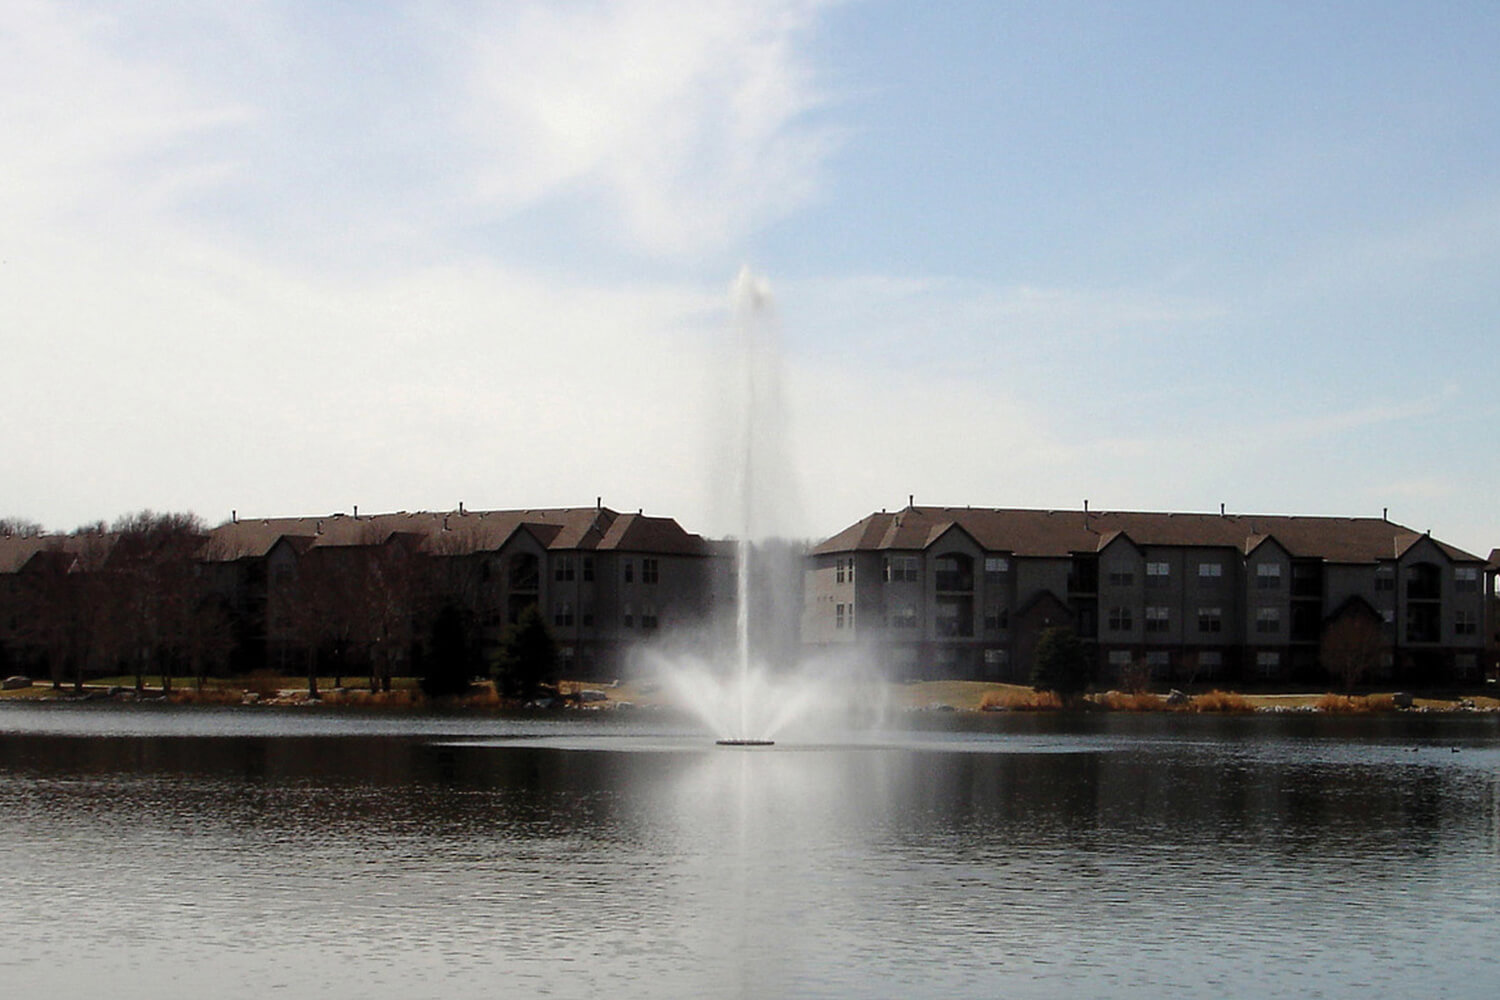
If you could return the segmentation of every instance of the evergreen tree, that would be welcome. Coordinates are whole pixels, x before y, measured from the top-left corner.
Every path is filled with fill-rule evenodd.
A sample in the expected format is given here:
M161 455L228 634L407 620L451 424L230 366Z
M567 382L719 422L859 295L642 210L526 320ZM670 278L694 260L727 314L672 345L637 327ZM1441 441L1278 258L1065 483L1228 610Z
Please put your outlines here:
M449 603L437 614L432 624L430 649L425 659L420 680L421 689L429 698L460 695L467 691L473 671L473 646L468 618L461 609Z
M1055 627L1043 630L1037 642L1031 677L1035 690L1050 690L1066 702L1074 700L1086 690L1092 679L1092 663L1088 648L1071 628Z
M524 611L517 622L507 628L502 637L494 672L497 690L504 696L528 699L536 697L544 685L556 683L559 659L555 642L537 606L533 604Z

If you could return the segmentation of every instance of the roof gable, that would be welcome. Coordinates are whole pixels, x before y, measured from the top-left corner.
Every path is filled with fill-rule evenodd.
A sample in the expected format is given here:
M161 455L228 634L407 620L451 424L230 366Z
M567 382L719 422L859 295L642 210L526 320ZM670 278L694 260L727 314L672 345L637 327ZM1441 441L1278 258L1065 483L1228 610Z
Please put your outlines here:
M1065 557L1078 552L1097 552L1125 534L1135 546L1221 548L1246 553L1272 538L1290 557L1322 559L1326 562L1360 564L1390 559L1422 535L1384 518L1270 515L912 507L893 514L873 514L815 547L815 553L892 549L925 549L952 523L964 528L986 552L1010 552L1018 556ZM1483 561L1435 541L1451 560Z

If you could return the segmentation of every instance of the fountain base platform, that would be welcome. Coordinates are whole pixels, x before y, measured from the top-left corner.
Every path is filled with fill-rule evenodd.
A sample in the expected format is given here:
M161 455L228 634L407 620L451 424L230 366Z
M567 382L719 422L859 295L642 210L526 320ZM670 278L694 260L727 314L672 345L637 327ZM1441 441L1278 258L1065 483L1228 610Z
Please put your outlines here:
M770 746L774 745L774 741L761 739L720 739L716 741L716 745L725 746Z

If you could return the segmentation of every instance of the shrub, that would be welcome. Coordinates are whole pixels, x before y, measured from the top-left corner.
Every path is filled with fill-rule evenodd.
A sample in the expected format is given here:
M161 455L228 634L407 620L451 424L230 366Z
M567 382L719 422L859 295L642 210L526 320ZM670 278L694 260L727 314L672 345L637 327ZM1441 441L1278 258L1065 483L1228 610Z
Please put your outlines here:
M467 708L498 708L502 703L498 693L492 684L486 683L476 685L466 694L461 699L461 704Z
M1242 713L1255 711L1255 705L1251 700L1240 694L1217 689L1195 697L1190 705L1197 712L1222 713Z
M1103 707L1112 711L1143 712L1168 710L1170 707L1165 698L1159 695L1142 691L1132 692L1110 691L1097 697L1096 701Z
M1365 698L1353 696L1328 693L1321 697L1314 705L1315 711L1332 714L1362 714L1372 712L1373 708Z
M1120 668L1119 675L1120 689L1129 694L1136 694L1146 691L1149 686L1151 678L1151 666L1143 659L1137 658Z
M1049 691L1003 690L986 691L980 700L980 708L986 710L1035 711L1049 711L1058 710L1063 707L1062 699L1054 692Z

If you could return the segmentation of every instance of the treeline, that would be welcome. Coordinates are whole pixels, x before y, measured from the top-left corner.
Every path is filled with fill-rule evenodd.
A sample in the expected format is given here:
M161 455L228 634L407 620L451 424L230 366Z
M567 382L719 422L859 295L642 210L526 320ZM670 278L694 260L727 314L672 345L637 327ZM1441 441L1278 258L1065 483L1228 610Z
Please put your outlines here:
M0 598L0 660L6 673L24 671L81 689L87 677L132 674L139 690L148 676L159 676L165 692L180 678L202 684L210 676L269 668L305 673L310 696L318 696L318 676L368 677L371 690L390 690L392 676L419 676L428 695L462 693L475 676L494 675L504 694L527 698L556 676L556 650L544 621L533 608L487 646L480 616L484 605L480 567L463 553L432 551L421 536L372 534L347 545L309 546L276 565L214 551L214 538L196 514L141 512L85 526L65 535L45 536L29 522L0 521L0 537L33 539L42 543L19 570L6 575Z
M227 663L234 644L233 622L197 560L207 536L201 520L191 514L158 514L146 511L120 518L112 526L101 522L81 527L66 536L52 536L11 581L1 637L9 660L43 666L56 687L69 678L80 689L87 676L116 672L134 673L140 686L146 673L160 674L168 691L175 676L202 677ZM18 537L41 537L24 526Z

